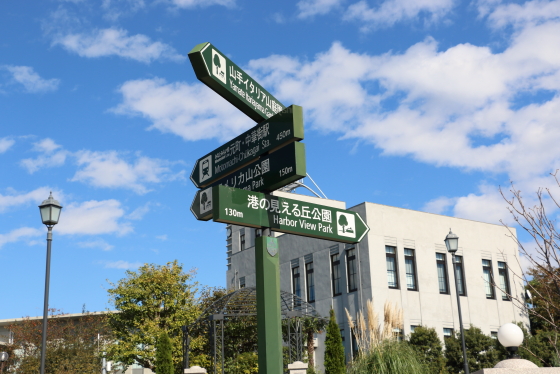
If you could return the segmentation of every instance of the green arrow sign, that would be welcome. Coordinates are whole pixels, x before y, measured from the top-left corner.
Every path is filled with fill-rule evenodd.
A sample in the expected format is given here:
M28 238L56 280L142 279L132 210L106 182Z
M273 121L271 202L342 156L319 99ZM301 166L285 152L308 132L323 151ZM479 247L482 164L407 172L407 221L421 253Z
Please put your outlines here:
M222 186L216 186L212 191L213 198L212 217L214 221L253 227L269 227L274 231L347 243L359 243L367 233L369 228L358 213L351 211L280 197Z
M225 185L231 187L252 191L267 192L273 191L306 176L305 144L298 142L293 142L274 152L262 157L231 174L213 183L212 186L217 185Z
M260 122L271 117L285 108L283 104L273 96L252 78L210 43L197 44L188 54L197 78L240 110L256 122Z
M294 141L302 140L304 136L302 106L292 105L269 119L260 123L237 137L196 161L190 178L197 187L205 187L239 169L264 154L275 150Z

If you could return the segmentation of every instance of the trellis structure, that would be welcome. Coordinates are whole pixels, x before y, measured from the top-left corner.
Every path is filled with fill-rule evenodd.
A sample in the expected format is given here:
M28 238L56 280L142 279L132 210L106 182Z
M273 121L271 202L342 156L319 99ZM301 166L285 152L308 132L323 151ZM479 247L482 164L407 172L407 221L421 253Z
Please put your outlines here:
M184 360L183 358L184 369L189 367L190 334L193 330L205 325L210 336L214 370L214 374L218 373L218 362L220 361L221 372L224 373L224 324L239 318L256 316L257 311L256 287L242 288L220 298L204 311L197 320L190 325L183 327L184 338L183 343ZM302 326L305 318L317 318L327 320L318 314L314 307L297 296L288 292L280 291L284 347L288 347L290 362L302 360L304 351Z

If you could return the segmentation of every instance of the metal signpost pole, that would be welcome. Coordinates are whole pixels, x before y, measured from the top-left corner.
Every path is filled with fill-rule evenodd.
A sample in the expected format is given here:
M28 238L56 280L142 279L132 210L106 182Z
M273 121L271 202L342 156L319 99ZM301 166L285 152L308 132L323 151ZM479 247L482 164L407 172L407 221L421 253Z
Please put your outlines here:
M263 230L263 235L255 239L255 253L257 300L258 356L259 374L281 374L283 371L282 348L280 293L279 256L278 251L278 239L270 236L270 229Z

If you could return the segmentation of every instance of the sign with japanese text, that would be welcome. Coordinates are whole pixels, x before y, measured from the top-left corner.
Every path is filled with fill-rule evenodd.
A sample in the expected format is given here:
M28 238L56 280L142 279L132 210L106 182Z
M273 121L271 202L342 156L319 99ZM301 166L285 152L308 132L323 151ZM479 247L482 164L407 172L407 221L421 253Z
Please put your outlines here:
M275 231L304 236L347 243L359 243L367 233L369 228L359 214L355 212L307 202L222 186L213 187L211 192L213 201L211 217L214 221L258 228L267 227Z
M244 167L213 183L212 186L217 185L225 185L231 187L252 191L263 192L271 192L297 180L304 178L306 174L305 144L298 142L293 142L285 146L250 163Z
M275 150L294 141L302 140L304 136L302 106L292 105L267 120L263 121L237 137L196 161L190 178L197 188L205 187L239 169L264 154Z
M283 110L285 106L258 83L216 48L208 42L196 45L188 54L197 78L240 110L256 122L260 122L269 118Z

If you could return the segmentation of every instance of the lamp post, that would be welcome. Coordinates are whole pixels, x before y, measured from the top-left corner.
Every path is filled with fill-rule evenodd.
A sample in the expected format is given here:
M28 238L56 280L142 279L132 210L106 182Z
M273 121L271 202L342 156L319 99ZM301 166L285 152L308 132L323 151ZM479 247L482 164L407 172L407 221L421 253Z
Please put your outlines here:
M521 356L517 355L518 347L522 344L524 337L523 333L520 327L512 323L506 323L499 328L498 333L498 339L501 344L505 347L509 354L508 359L519 359Z
M46 339L47 333L48 304L49 292L50 268L52 233L52 227L58 223L59 218L62 207L59 202L54 199L51 191L49 198L43 201L39 206L42 222L48 227L47 240L46 274L45 279L44 308L43 311L42 334L41 359L40 374L45 374Z
M459 287L457 282L457 278L455 266L455 254L458 249L458 241L459 237L453 233L452 233L451 228L449 233L444 240L448 251L452 256L452 266L455 283L456 292L457 298L457 304L462 346L464 364L464 368L465 374L469 374L469 370L466 351L464 332L463 326L461 309L460 302Z
M7 360L8 360L9 356L7 352L0 352L0 356L1 368L0 373L3 373L4 365Z

